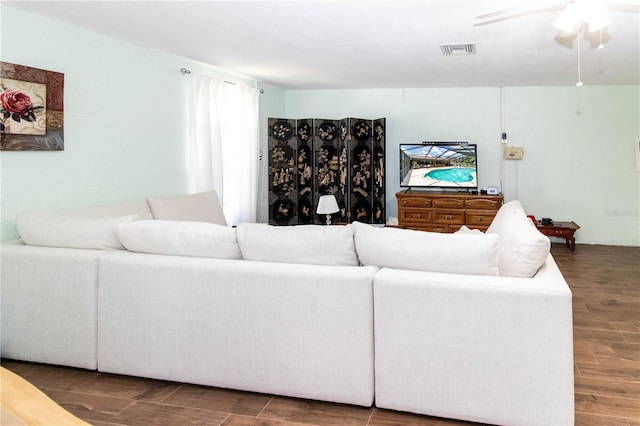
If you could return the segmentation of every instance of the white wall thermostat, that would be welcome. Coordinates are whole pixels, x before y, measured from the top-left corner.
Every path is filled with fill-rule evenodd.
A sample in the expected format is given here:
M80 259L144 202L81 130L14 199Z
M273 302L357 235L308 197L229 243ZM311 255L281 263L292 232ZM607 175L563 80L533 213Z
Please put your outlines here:
M499 188L494 186L491 186L487 187L486 193L489 195L498 195L499 193Z

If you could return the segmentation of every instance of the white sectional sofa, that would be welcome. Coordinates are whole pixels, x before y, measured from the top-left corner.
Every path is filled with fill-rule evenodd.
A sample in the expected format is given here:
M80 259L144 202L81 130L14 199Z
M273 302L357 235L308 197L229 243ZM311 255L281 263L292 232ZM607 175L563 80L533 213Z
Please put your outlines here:
M438 234L364 225L275 227L264 224L241 224L236 228L226 227L214 192L162 198L61 214L29 213L18 215L17 226L23 241L2 244L1 356L5 358L78 367L106 372L343 403L384 408L493 424L528 425L571 425L574 417L571 292L549 252L549 240L535 229L517 200L505 204L486 233Z

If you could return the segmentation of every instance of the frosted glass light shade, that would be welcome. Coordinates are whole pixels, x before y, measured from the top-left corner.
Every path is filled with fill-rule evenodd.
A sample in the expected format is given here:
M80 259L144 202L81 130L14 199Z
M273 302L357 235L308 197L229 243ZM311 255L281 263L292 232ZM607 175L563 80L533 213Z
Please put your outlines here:
M589 11L589 16L584 19L589 25L589 31L592 32L597 31L608 26L612 22L608 15L608 8L605 4L599 3L595 5Z
M579 19L578 12L574 3L571 3L567 5L553 25L560 30L564 32L571 33L576 31L579 23Z
M568 4L553 25L560 30L567 33L573 33L578 31L582 24L589 24L589 31L593 32L601 29L611 24L611 20L608 15L608 7L600 0L575 0L575 2Z

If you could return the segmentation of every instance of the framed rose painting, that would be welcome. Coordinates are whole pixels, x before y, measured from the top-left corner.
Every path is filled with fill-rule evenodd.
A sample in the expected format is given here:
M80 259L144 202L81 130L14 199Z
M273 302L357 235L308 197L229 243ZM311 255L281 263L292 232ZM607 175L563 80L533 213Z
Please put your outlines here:
M63 107L64 89L64 74L57 72L4 62L0 62L0 151L64 151L64 111Z

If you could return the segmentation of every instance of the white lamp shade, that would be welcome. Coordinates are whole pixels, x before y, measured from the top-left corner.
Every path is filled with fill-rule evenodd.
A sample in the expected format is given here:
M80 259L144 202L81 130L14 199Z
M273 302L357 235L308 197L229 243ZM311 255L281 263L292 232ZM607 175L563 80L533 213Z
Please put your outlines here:
M317 208L316 212L319 214L331 214L339 212L339 207L337 203L336 199L334 195L322 195L319 199Z

